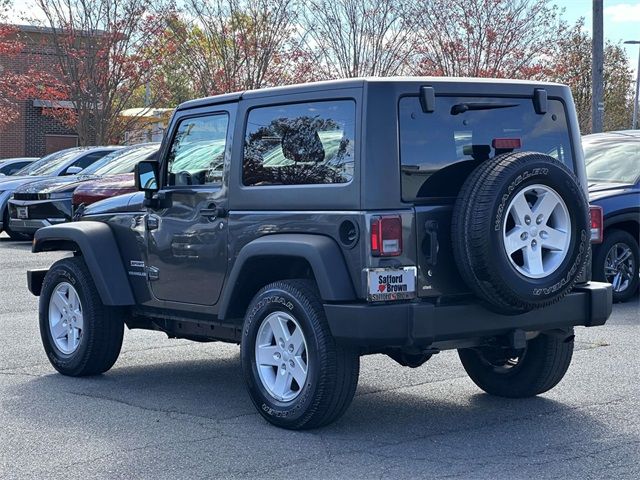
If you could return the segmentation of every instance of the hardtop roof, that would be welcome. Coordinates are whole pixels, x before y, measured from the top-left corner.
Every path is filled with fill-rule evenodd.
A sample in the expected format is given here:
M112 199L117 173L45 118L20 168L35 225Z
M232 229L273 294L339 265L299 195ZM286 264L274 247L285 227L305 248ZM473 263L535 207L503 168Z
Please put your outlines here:
M290 94L351 88L362 88L367 84L409 84L439 86L465 85L470 88L476 86L485 88L490 85L505 87L512 86L521 88L528 86L534 88L568 88L561 84L553 82L526 80L466 77L439 77L417 76L400 76L396 77L368 77L332 80L263 88L259 89L229 93L187 101L179 105L177 110L181 110L233 102L242 99L248 99Z

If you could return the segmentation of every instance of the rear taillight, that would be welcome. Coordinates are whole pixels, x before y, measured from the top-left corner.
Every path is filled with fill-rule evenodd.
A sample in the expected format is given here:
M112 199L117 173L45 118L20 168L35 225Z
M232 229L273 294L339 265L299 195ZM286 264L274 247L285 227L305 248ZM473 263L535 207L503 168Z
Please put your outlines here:
M371 219L371 250L373 256L397 256L402 254L402 224L400 216L376 216Z
M590 233L591 243L602 243L603 239L603 212L602 207L598 206L590 206Z

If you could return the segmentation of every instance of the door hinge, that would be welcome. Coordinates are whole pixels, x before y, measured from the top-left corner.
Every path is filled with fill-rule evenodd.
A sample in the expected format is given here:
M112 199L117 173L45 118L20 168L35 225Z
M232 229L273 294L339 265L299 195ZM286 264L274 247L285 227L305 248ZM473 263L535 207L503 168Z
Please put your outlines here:
M150 281L158 280L159 278L159 268L150 266L146 268L147 276Z

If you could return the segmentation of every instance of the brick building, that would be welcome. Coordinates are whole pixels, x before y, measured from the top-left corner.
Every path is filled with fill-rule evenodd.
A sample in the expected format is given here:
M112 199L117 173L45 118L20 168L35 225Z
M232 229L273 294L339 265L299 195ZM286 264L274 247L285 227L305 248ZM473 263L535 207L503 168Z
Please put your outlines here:
M20 115L16 122L0 130L0 159L12 157L31 156L39 157L54 151L78 145L78 136L75 132L51 117L43 114L43 109L52 106L48 100L36 98L19 102L19 111ZM20 54L14 57L0 58L0 70L9 69L17 73L23 73L31 67L42 69L49 71L55 70L57 62L51 43L51 29L29 26L17 26L19 39L27 45ZM58 102L56 106L64 108L73 108L71 102Z

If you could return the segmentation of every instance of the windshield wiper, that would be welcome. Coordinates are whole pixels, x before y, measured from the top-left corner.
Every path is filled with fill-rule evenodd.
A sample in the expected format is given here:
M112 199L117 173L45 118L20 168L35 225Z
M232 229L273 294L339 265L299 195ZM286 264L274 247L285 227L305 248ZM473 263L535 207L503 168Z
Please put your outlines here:
M504 108L508 108L518 106L518 104L496 103L469 102L467 103L461 103L453 105L451 109L451 115L456 115L472 110L487 110Z

